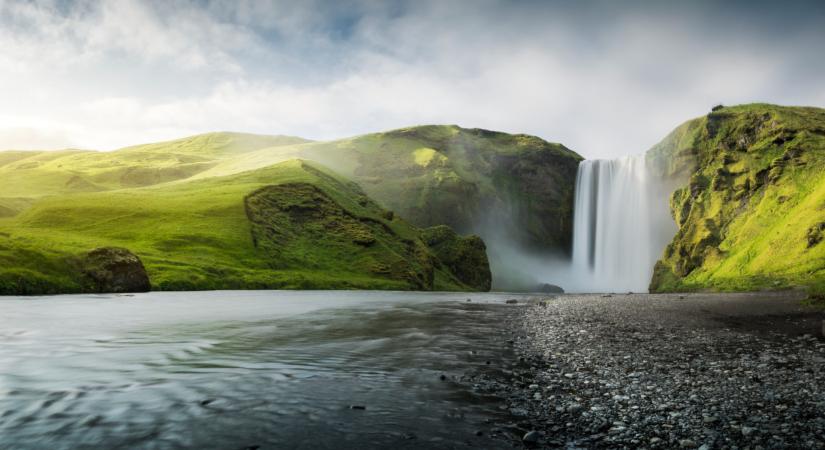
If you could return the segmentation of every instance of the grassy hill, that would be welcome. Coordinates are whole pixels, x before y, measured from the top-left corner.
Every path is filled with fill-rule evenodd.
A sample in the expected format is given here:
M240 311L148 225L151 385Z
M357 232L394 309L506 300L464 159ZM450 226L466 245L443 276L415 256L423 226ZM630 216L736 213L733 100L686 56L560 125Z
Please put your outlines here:
M509 134L454 126L421 126L327 142L314 142L288 136L262 136L237 133L212 133L166 142L131 147L111 152L71 150L38 152L0 152L0 215L21 210L25 200L55 194L93 192L155 185L161 183L228 176L262 168L295 158L316 161L357 182L365 192L415 225L425 227L446 224L461 232L485 233L487 226L507 226L517 241L533 248L562 249L569 247L572 223L573 186L580 156L559 144L549 143L535 136Z
M154 289L171 290L279 288L324 288L489 290L489 269L484 256L474 272L487 274L487 285L472 280L466 283L435 256L422 239L424 232L377 205L355 184L314 163L293 160L228 176L162 183L147 187L43 195L13 217L0 218L0 294L82 292L87 285L77 263L90 250L101 247L124 247L142 259ZM477 238L455 237L456 245L477 245ZM147 146L123 151L154 155L159 153ZM109 162L122 159L119 153L101 155ZM53 162L73 155L48 159Z
M317 161L352 179L381 204L418 226L427 227L446 224L463 233L478 233L487 239L492 228L508 227L508 233L516 242L535 249L566 250L570 244L574 182L580 156L562 145L548 142L534 136L509 134L477 129L432 125L408 128L327 142L315 142L260 149L223 161L194 176L200 178L226 175L251 170L296 157Z
M237 157L245 153L261 149L308 142L304 139L284 136L265 136L237 133L211 133L167 142L131 147L112 152L100 152L84 150L42 151L14 151L0 152L0 203L6 198L34 198L54 194L103 191L107 190L150 185L189 178L219 164L223 160Z
M656 267L651 285L651 291L712 289L725 290L752 290L805 286L816 292L825 292L825 245L822 241L825 230L825 109L752 104L718 109L705 116L689 121L674 130L666 139L649 151L648 158L660 169L660 175L683 179L683 184L671 197L671 208L679 230Z
M111 242L131 249L134 244L152 236L151 226L170 227L169 217L178 211L201 208L197 205L175 204L168 212L160 202L141 219L120 209L144 204L147 198L167 198L194 188L208 190L218 199L234 188L236 181L251 173L299 158L333 168L338 175L353 181L382 208L390 210L417 228L447 225L463 234L475 233L490 241L498 230L506 230L507 246L520 245L536 250L567 251L571 232L573 189L577 164L581 157L561 145L549 143L535 137L448 126L421 126L327 142L315 142L288 136L264 136L236 133L211 133L171 141L130 147L110 152L75 150L28 152L14 151L0 152L0 229L13 229L15 237L27 234L29 228L47 230L52 237L70 243L79 239L88 247L90 233L102 233L96 237L112 237L108 230L91 227L96 220L117 226L123 236ZM198 247L197 238L181 231L171 241ZM221 261L212 246L201 243L207 259ZM154 276L157 286L172 287L156 271ZM65 227L76 225L70 236L62 236ZM261 185L244 185L247 194ZM34 247L49 248L42 238ZM175 272L175 264L168 264L164 271ZM48 206L50 216L38 216ZM134 231L140 225L150 229Z

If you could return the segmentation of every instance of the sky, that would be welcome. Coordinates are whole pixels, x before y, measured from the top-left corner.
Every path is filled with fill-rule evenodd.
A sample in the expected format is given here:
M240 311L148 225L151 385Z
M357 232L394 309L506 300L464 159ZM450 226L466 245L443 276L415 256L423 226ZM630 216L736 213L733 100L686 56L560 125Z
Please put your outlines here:
M233 131L292 135L324 140L420 124L450 124L534 135L563 144L588 158L610 158L644 152L684 120L706 114L713 105L758 102L825 107L825 2L787 1L498 1L494 0L324 1L45 0L41 1L0 0L0 149L86 148L104 150L212 131Z

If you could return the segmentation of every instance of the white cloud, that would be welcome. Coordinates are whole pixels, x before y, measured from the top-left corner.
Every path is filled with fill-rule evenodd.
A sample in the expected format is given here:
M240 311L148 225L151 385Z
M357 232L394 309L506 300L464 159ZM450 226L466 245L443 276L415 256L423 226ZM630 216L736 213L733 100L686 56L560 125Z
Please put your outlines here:
M68 148L73 147L71 139L71 133L67 130L62 130L56 127L47 130L22 127L12 127L8 128L0 129L0 142L7 142L14 143L6 148L14 150L46 150L58 148Z
M783 37L763 36L749 27L729 35L698 15L665 15L636 10L630 15L607 10L603 17L565 7L515 7L497 1L479 2L475 9L449 2L414 2L398 8L366 2L305 4L299 8L287 2L212 2L205 6L190 2L84 1L72 4L0 2L0 148L79 146L104 149L215 130L231 130L290 134L325 139L423 123L448 123L534 134L566 145L589 157L607 157L642 152L685 119L705 113L713 104L761 101L825 105L825 82L801 55L822 43L823 33L814 29Z

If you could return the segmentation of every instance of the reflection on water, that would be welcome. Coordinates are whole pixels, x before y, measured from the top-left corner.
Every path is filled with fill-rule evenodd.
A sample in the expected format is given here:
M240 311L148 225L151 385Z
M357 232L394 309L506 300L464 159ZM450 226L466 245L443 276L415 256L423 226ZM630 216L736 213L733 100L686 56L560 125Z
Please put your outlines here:
M359 292L215 292L207 293L155 293L132 296L71 296L29 299L0 298L0 448L30 449L107 448L295 448L436 447L440 448L509 447L509 443L476 436L474 431L488 429L499 420L496 400L477 397L439 375L455 376L485 367L485 360L509 358L498 322L510 310L500 305L505 298L494 294L472 294L473 303L466 303L467 294Z

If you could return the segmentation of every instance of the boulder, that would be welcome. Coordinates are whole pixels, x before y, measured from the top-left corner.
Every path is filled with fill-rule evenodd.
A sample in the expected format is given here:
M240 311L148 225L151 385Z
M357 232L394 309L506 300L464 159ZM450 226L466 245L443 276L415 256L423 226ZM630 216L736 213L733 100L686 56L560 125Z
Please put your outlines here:
M821 222L821 223L809 228L807 234L807 248L811 248L815 246L821 242L823 238L823 230L825 230L825 222Z
M151 289L149 277L140 259L126 248L104 247L95 249L88 253L82 261L82 273L86 277L91 291L101 293L147 292Z
M483 291L490 291L492 278L484 241L479 236L461 236L448 226L441 225L422 230L422 237L424 241L436 256L441 264L445 265L460 282L476 290Z
M536 287L536 292L547 293L565 293L564 289L559 286L547 283L542 283Z

